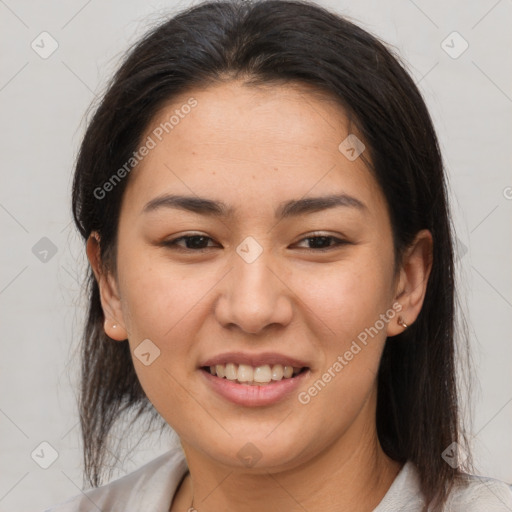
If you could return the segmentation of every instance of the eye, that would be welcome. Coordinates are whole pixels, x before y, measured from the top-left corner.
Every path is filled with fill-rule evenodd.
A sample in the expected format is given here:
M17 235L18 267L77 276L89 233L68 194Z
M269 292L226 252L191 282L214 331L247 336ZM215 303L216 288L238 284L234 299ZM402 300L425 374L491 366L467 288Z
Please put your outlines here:
M208 242L213 240L212 238L204 235L196 234L198 235L185 235L168 241L164 241L162 245L181 250L196 252L203 252L216 246L208 246ZM311 246L304 249L313 252L323 252L334 249L342 245L348 244L350 242L330 235L314 235L302 239L299 244L305 241Z
M305 241L312 242L313 247L306 248L307 250L317 252L326 251L334 249L342 245L348 244L349 242L345 240L332 236L328 235L316 235L303 238L299 243ZM334 245L330 245L333 240Z
M186 235L167 241L163 242L163 246L170 247L180 249L193 251L198 252L206 250L213 246L208 247L207 244L209 240L213 240L212 238L204 235ZM184 242L185 246L179 244L179 242Z

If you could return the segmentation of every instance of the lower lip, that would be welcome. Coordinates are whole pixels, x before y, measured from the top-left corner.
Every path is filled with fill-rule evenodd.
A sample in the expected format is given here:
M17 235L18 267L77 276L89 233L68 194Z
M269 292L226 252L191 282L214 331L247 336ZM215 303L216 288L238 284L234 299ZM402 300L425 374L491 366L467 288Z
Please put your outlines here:
M272 382L264 385L248 385L215 376L206 370L200 369L199 371L204 377L208 385L216 392L224 398L236 404L249 407L263 406L273 404L283 399L293 393L304 381L309 373L309 369L301 372L294 377Z

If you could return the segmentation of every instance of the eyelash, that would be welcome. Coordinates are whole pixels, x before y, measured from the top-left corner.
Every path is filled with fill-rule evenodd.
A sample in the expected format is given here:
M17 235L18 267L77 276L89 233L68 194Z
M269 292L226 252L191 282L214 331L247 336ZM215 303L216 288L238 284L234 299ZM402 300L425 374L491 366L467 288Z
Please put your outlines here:
M178 241L200 238L211 240L213 240L212 238L204 235L187 235L163 242L164 247L185 251L200 253L206 252L214 247L209 247L197 249L193 249L177 245ZM331 235L315 235L302 238L299 242L306 240L319 239L327 239L334 240L336 243L325 248L304 248L308 252L327 252L343 245L349 244L349 242L347 241Z

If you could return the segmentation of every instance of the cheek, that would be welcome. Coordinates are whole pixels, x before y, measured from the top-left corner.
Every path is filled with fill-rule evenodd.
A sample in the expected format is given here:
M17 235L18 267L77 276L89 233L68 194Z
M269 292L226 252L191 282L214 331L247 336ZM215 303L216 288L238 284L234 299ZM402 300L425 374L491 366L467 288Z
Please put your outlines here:
M388 307L390 296L390 264L364 248L357 257L333 263L314 263L276 266L282 280L289 287L275 293L285 293L294 304L298 316L297 321L306 325L320 344L324 345L322 351L332 345L337 349L348 343L366 328L374 324L376 319ZM160 255L156 257L148 251L143 250L128 252L125 246L124 258L119 261L119 275L122 288L123 304L123 313L133 344L149 337L162 347L171 344L174 350L180 350L180 340L184 343L190 336L211 313L211 291L215 296L215 285L220 282L226 269L217 265L196 265L172 263Z
M386 339L386 322L380 320L382 314L390 313L389 301L391 297L389 269L385 272L376 261L374 265L362 265L361 260L357 263L345 265L324 273L304 274L300 290L301 298L318 319L315 329L317 347L322 356L322 366L317 370L316 378L300 391L299 401L311 415L307 418L322 418L322 429L332 433L345 428L357 415L373 392L381 355ZM320 336L318 325L324 326Z
M328 416L338 426L357 413L373 388L386 338L386 322L380 320L382 314L389 314L392 278L390 261L377 260L375 253L364 255L363 250L359 258L309 273L305 272L296 281L298 294L307 307L305 311L311 311L310 318L317 317L316 324L308 326L315 335L318 351L322 356L322 363L312 388L303 389L303 399L322 417ZM343 405L335 411L330 411L333 404Z
M358 334L361 330L374 324L376 320L389 306L392 278L389 265L375 258L364 258L363 252L360 258L323 266L319 265L313 270L296 273L290 272L287 278L289 282L293 282L292 288L300 299L315 316L325 324L327 337L343 344Z
M133 356L134 366L139 380L147 396L159 412L167 419L171 418L175 421L173 411L190 409L190 396L183 392L183 385L195 369L191 354L195 334L203 321L203 316L208 314L205 294L216 282L215 276L207 271L193 272L184 266L174 265L162 258L153 258L146 252L124 252L125 256L118 266L123 300L123 315L129 327L129 343ZM137 346L147 338L158 348L158 356L147 366L137 358ZM206 420L197 414L196 423Z
M128 321L130 333L134 338L153 338L160 341L169 337L185 323L201 310L201 300L215 282L215 275L207 270L195 271L184 266L174 265L162 258L151 258L141 253L132 257L128 256L119 271L122 287L122 292L124 307Z

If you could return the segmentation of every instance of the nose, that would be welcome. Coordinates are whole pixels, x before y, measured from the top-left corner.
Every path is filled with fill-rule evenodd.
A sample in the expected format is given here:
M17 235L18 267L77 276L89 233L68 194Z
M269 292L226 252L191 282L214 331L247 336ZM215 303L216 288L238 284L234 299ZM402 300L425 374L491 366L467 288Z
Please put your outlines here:
M271 262L266 256L264 251L257 260L250 263L245 261L236 254L233 259L233 267L219 290L220 295L217 299L215 305L215 315L220 324L225 328L232 328L237 327L245 333L254 335L262 332L272 325L282 327L289 324L293 315L292 293L290 289L279 275L279 271L271 267Z

